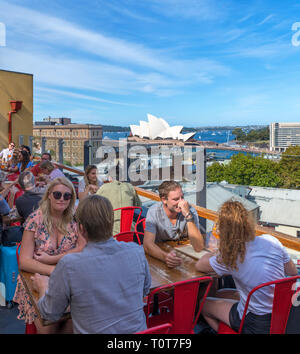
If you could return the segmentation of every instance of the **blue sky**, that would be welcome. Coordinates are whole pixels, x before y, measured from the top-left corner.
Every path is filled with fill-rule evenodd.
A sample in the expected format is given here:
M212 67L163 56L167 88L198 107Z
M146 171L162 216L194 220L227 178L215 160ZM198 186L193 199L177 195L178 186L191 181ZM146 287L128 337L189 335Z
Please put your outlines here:
M292 37L298 34L291 26L300 20L300 2L291 0L126 0L14 0L0 1L0 22L6 26L6 46L0 46L0 69L25 72L34 74L34 120L40 120L44 117L71 117L73 122L106 124L128 126L147 119L147 113L166 119L170 125L180 124L189 127L224 125L268 124L272 122L300 122L300 46L292 45Z

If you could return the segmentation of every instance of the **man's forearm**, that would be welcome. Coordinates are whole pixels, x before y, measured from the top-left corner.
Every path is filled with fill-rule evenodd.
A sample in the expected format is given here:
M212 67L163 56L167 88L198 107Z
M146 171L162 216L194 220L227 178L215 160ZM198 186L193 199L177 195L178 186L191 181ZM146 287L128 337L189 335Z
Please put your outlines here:
M152 243L146 244L148 243L144 244L144 248L146 253L153 257L161 260L165 262L167 253L165 252L158 246L154 243Z
M188 236L190 240L191 244L195 251L200 252L204 247L204 239L200 231L194 222L188 222L187 225L188 232Z

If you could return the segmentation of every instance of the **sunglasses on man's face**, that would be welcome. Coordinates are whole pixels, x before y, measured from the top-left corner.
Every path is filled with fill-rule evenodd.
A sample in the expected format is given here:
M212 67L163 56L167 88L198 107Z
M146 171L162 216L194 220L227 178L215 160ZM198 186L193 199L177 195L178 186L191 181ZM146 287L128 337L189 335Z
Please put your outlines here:
M67 192L63 194L61 193L63 192L58 191L54 191L53 193L52 191L53 196L56 200L60 200L63 195L63 199L66 201L71 200L72 196L72 194L68 192Z

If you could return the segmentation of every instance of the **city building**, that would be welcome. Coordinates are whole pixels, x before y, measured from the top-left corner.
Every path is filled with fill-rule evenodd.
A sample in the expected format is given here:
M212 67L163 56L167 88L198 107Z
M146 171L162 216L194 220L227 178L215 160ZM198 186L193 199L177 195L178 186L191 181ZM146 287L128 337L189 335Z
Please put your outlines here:
M40 122L35 122L33 130L34 141L39 143L42 147L42 138L45 138L45 150L51 152L53 155L53 159L57 161L59 160L59 139L63 139L63 157L65 162L73 166L83 165L84 161L84 145L85 141L88 141L91 149L91 159L90 163L97 163L96 154L97 150L101 144L102 138L102 125L84 124L72 124L70 118L47 118Z
M284 152L288 147L293 146L300 145L300 123L270 123L270 151Z
M23 136L23 143L30 146L30 136L32 136L33 120L33 75L25 73L15 72L4 70L0 70L0 149L8 146L9 141L13 141L18 145L20 136Z

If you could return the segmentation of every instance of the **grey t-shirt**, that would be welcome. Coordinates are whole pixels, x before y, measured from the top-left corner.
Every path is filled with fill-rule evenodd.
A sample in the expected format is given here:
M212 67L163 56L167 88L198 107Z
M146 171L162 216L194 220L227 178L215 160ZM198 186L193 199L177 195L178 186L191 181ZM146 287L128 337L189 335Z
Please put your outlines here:
M237 309L241 319L248 294L252 289L260 284L285 277L284 264L289 263L290 257L283 245L273 236L265 234L257 237L246 244L246 251L245 258L243 263L237 262L238 270L228 269L225 265L218 262L216 256L211 257L209 261L211 266L217 274L221 276L226 275L232 275L237 289L240 295L240 301ZM257 291L251 296L251 300L249 304L248 311L258 315L263 315L272 312L273 295L274 287L266 287Z
M173 225L164 211L162 202L158 202L151 206L148 211L146 217L146 226L145 230L152 233L156 236L155 243L164 241L177 240L182 237L187 236L187 223L182 213L178 213L176 223L177 224ZM192 213L196 226L200 229L198 214L194 208L190 206L190 212Z

